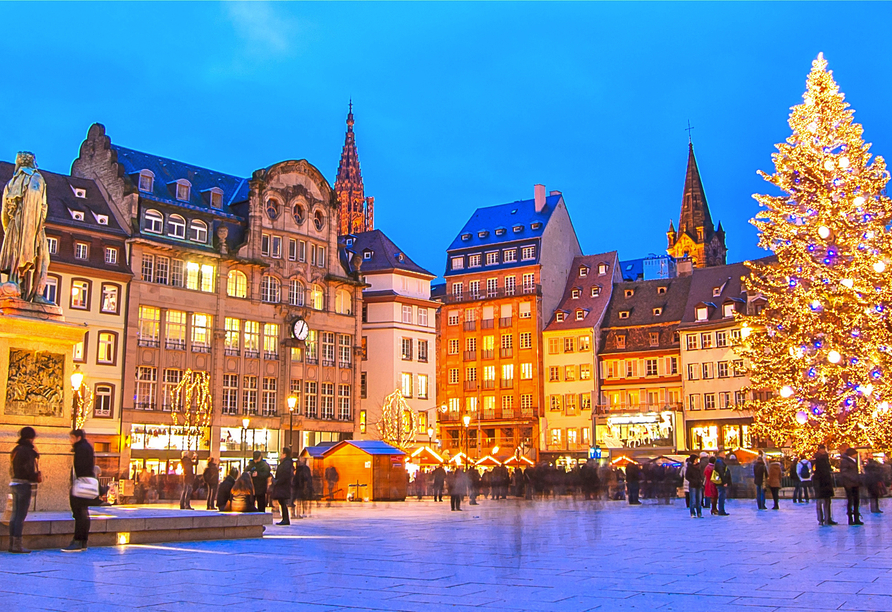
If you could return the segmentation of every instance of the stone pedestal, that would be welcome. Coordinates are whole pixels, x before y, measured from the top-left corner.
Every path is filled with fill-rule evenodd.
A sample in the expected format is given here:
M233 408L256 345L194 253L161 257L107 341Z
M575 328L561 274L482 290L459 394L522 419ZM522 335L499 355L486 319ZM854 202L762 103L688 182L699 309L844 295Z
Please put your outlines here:
M72 427L72 392L69 379L74 367L72 360L73 345L83 340L86 326L64 322L59 307L32 304L15 298L0 299L0 409L0 502L0 508L5 508L8 497L10 453L23 426L33 426L37 432L36 447L40 455L40 467L45 481L37 488L36 510L67 510L72 459L68 434Z

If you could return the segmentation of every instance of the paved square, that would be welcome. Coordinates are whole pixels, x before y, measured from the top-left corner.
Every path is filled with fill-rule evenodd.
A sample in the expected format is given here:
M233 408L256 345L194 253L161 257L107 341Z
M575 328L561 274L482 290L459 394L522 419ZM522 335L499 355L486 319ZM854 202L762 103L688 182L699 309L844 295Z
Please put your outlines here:
M731 500L727 506L731 516L690 520L682 500L670 505L629 506L620 502L589 502L566 499L541 501L484 501L459 513L449 511L449 504L410 500L401 504L363 504L314 507L312 518L295 521L292 527L271 527L263 540L230 541L96 548L77 554L46 551L17 556L0 553L0 599L8 610L97 611L131 609L160 610L392 610L423 611L482 609L503 611L648 610L724 611L813 610L892 610L892 536L883 515L866 515L864 527L817 527L813 504L799 506L783 499L781 511L756 511L752 500ZM845 522L844 503L837 499L833 516Z

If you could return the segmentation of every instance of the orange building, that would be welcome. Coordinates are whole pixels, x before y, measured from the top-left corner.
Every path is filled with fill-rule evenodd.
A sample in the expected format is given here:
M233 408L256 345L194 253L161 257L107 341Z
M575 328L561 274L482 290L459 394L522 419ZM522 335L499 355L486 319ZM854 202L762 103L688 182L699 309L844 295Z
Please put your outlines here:
M512 454L517 450L529 457L538 457L538 422L543 406L542 359L542 329L560 301L573 260L582 253L561 193L553 190L548 196L543 185L536 185L534 199L477 209L448 249L444 304L438 315L438 364L437 385L439 433L442 445L452 455L466 450L471 458L483 457L499 447L498 455Z

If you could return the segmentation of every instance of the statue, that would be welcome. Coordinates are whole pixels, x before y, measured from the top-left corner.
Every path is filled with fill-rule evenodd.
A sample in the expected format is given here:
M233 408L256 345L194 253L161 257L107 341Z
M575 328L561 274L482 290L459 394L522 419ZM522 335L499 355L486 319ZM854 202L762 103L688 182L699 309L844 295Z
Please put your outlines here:
M44 231L44 225L47 213L46 181L37 170L34 153L20 151L16 157L16 166L13 176L4 188L2 198L2 222L4 237L0 254L0 271L8 274L8 280L0 286L0 297L19 297L25 301L43 304L50 304L42 295L46 282L49 263L48 245Z

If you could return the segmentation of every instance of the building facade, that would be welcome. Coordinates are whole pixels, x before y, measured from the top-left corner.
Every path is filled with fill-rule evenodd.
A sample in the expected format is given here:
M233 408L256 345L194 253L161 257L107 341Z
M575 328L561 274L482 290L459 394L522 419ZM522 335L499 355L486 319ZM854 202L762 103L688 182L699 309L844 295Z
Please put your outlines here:
M108 476L119 470L123 367L128 288L131 276L125 257L128 234L110 207L98 185L92 180L40 170L47 184L47 214L45 228L51 260L44 297L61 307L66 321L85 325L84 339L74 347L73 361L84 376L85 397L91 405L84 428L94 445L97 463ZM13 175L14 165L0 161L0 183L6 184Z
M543 332L544 412L540 420L540 440L541 458L564 466L586 461L593 442L592 436L594 408L598 401L600 388L598 380L597 359L601 324L612 294L613 284L621 281L616 251L602 254L576 257L572 264L563 297Z
M200 460L219 456L223 465L240 465L256 449L273 459L286 443L299 448L323 441L350 439L355 431L362 285L350 261L337 247L337 197L319 171L305 160L282 162L255 172L251 179L236 177L112 144L102 125L92 125L71 173L97 181L132 231L126 255L132 273L124 355L123 464L167 472L182 450L197 450ZM179 425L188 410L180 396L190 372L206 373L212 403L208 414L197 414L199 425L196 436ZM296 398L295 411L288 410L287 397Z
M353 128L354 120L351 100L347 118L347 130L334 188L339 203L338 216L338 226L340 235L366 232L374 229L374 198L365 196L364 187Z
M684 447L682 412L682 383L678 326L681 322L691 280L690 276L616 284L601 329L601 342L599 351L601 399L596 420L596 444L600 447L641 455L650 455L668 452Z
M520 452L533 459L538 453L539 419L542 415L544 392L542 384L542 329L561 300L572 263L581 252L562 194L554 191L547 195L544 186L536 185L533 199L477 209L447 250L446 292L438 321L438 378L439 432L442 445L451 455L465 451L473 458L491 454L496 446L502 455Z
M436 423L436 311L441 303L431 300L431 282L435 276L414 262L379 229L343 237L346 248L357 254L361 263L360 270L365 287L363 291L361 385L362 408L360 412L358 439L381 439L378 427L386 397L399 389L409 406L419 417L416 434L417 440L428 442L428 428Z

